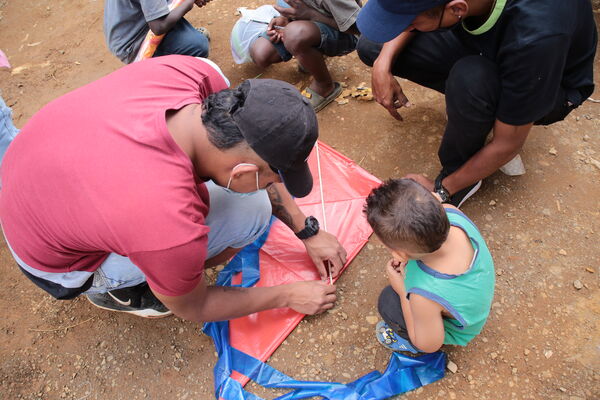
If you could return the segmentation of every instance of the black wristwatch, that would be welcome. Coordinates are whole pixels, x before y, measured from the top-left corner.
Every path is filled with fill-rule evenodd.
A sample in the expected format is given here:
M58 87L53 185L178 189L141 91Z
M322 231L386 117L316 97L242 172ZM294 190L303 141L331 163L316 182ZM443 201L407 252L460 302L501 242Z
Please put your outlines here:
M447 189L443 186L442 181L444 177L444 176L440 174L436 179L435 181L434 188L434 192L440 196L442 202L445 203L449 201L450 199L450 195Z
M306 218L305 223L305 228L299 232L294 234L298 237L298 238L303 240L311 237L317 234L319 230L319 224L318 220L314 217L310 216Z

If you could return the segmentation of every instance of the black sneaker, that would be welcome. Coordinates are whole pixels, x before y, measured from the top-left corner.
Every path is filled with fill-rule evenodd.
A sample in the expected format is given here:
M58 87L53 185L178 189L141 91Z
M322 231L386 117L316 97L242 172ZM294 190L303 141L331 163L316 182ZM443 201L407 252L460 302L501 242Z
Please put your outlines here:
M451 204L458 208L460 208L463 203L474 194L478 191L481 186L482 182L483 181L479 181L474 184L463 189L451 196L447 203Z
M159 318L168 316L172 314L154 295L146 282L139 285L111 291L106 293L85 295L93 305L106 310L124 312L147 318Z

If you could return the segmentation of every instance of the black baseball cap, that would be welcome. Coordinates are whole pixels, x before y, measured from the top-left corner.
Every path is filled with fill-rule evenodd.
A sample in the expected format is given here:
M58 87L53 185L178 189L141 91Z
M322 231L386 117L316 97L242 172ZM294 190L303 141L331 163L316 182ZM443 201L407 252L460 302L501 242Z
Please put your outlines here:
M294 86L282 81L270 79L252 79L247 81L250 86L243 105L235 110L232 117L249 146L280 175L288 191L295 197L303 197L309 194L312 189L313 180L307 161L318 136L318 125L316 115L309 102Z
M361 9L357 18L357 27L363 36L372 41L380 43L388 42L396 37L406 29L421 12L431 9L439 5L448 3L452 0L369 0L363 8Z

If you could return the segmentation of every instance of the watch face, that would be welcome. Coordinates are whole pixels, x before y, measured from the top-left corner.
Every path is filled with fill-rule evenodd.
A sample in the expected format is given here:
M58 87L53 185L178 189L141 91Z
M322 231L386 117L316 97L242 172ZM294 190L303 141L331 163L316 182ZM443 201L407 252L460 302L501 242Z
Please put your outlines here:
M442 201L443 202L444 202L448 201L449 197L448 193L443 189L441 189L436 192L440 197Z
M318 230L319 229L319 225L318 220L314 217L311 216L307 218L306 223L306 228L307 228L313 232Z

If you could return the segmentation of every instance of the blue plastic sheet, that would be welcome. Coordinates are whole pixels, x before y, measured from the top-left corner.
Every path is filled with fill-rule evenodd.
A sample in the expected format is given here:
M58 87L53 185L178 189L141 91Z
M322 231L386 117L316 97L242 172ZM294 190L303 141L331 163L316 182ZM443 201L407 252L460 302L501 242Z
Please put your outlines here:
M239 382L229 376L234 370L246 376L260 385L269 388L282 388L293 389L275 400L285 400L304 399L316 396L331 400L382 400L426 385L444 377L446 361L446 356L442 351L417 357L406 356L400 353L392 353L390 360L384 372L374 371L348 384L333 382L307 381L296 380L263 362L230 346L229 341L229 321L205 323L204 332L212 337L219 357L214 369L215 397L227 400L262 400L261 398L245 390ZM242 287L251 287L260 279L259 260L259 251L268 236L268 230L254 243L244 248L221 272L217 280L217 286L231 286L233 275L242 272Z

